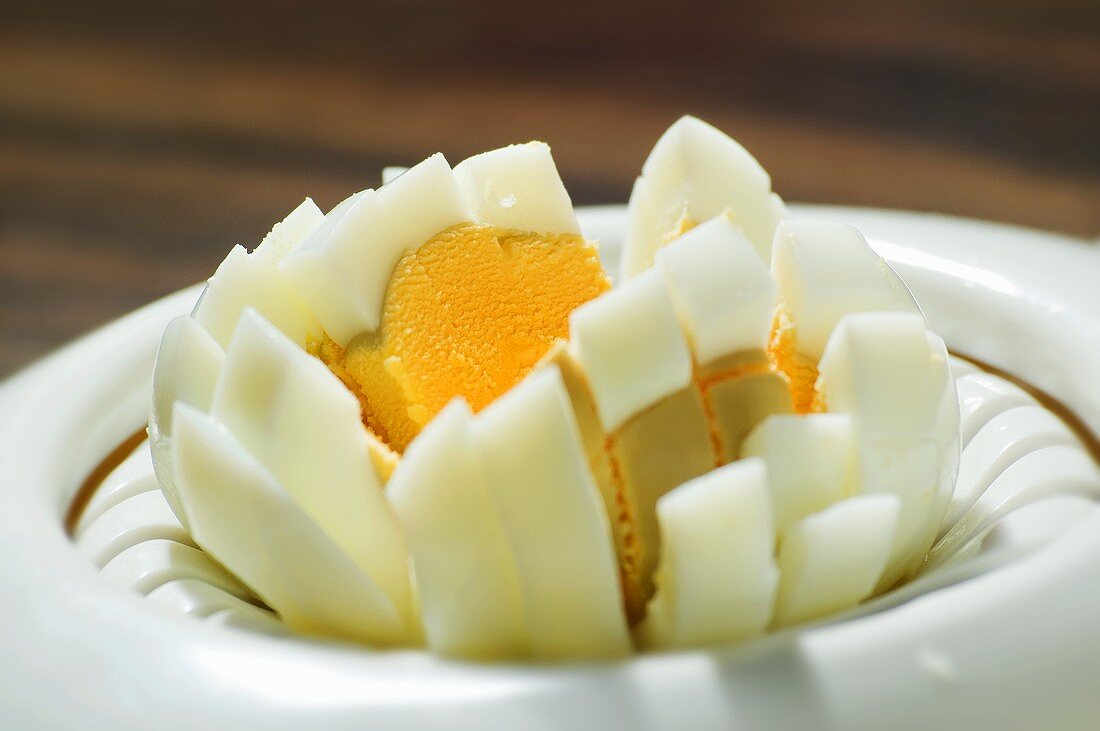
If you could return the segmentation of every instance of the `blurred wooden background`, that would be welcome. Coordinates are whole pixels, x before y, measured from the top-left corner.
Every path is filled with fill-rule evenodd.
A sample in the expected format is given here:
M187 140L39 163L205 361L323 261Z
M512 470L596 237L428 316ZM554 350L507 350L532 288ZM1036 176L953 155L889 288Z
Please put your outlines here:
M536 138L549 141L576 204L624 201L647 151L667 124L686 111L702 116L737 137L760 159L787 200L893 207L984 217L1093 237L1100 233L1100 4L1094 0L945 0L908 3L880 0L666 3L659 7L562 0L540 9L514 0L361 2L345 6L250 0L212 4L123 0L51 3L7 1L0 8L0 376L81 332L209 274L234 242L254 246L272 223L308 194L324 207L375 183L384 164L409 164L439 149L452 161L493 146Z

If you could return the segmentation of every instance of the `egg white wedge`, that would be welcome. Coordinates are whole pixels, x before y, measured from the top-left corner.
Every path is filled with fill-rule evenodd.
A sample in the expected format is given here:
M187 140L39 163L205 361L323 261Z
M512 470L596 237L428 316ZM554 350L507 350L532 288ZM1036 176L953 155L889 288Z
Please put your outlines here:
M660 497L677 486L712 469L715 461L702 398L694 384L687 385L633 417L616 430L606 431L601 422L590 382L583 367L570 348L563 342L548 354L544 364L556 368L564 381L588 461L588 468L596 482L612 527L626 608L631 621L640 620L653 589L651 575L657 563L659 539L655 505Z
M908 288L896 273L870 247L863 235L856 229L838 222L812 219L790 219L780 223L776 230L770 269L778 288L782 309L796 331L799 352L814 360L819 359L834 328L842 316L863 311L891 311L920 313L920 309Z
M412 445L386 490L408 534L428 644L442 654L485 658L530 657L536 658L615 657L632 649L621 600L610 528L591 475L560 373L550 366L536 372L475 418L461 400L451 402Z
M728 355L746 350L762 350L767 342L776 299L776 285L757 253L729 213L725 212L695 227L655 253L657 268L665 277L673 304L698 362L706 364Z
M308 634L349 638L385 646L410 642L415 630L405 622L391 600L318 526L268 472L226 429L208 416L184 404L176 404L172 445L179 494L190 520L189 529L196 542L215 557L271 607L291 629Z
M451 169L442 154L435 154L377 190L366 190L351 197L335 208L312 236L281 262L280 269L317 315L326 333L340 344L345 344L361 332L375 330L380 323L383 298L392 270L403 253L418 246L441 230L474 219Z
M685 233L658 251L654 268L664 276L693 358L693 384L700 397L712 443L714 463L719 465L738 459L741 444L752 428L768 415L789 412L793 406L786 380L771 363L768 346L776 299L776 285L750 243L726 211Z
M180 401L205 412L211 407L217 380L225 360L225 353L208 333L190 317L177 317L166 326L154 371L153 399L151 406L152 420L165 437L171 435L171 417L174 404Z
M846 315L839 321L821 360L817 388L829 412L850 414L855 433L858 489L865 493L894 494L902 501L897 533L879 589L886 589L916 567L930 546L950 500L958 461L959 439L957 396L943 341L926 329L922 316L909 313L875 312Z
M403 166L387 166L382 169L381 176L382 185L388 184L406 172L407 172L408 168Z
M561 375L550 365L535 372L479 415L474 424L474 440L483 458L489 487L514 553L532 654L537 657L602 657L620 655L631 649L622 604L608 519L591 476Z
M408 553L403 534L382 494L382 487L371 460L366 431L362 423L357 400L320 361L312 357L250 308L246 308L231 339L210 412L278 481L281 486L316 523L389 597L402 617L411 623L413 614L408 567Z
M456 165L453 172L474 220L499 228L581 234L570 198L559 176L548 145L540 141L520 145L513 145L473 156Z
M649 271L609 293L577 308L570 317L570 338L578 359L588 376L599 414L605 429L614 430L631 417L689 384L692 372L691 356L664 278L656 271Z
M209 281L191 317L209 332L222 348L227 347L239 317L245 306L254 308L296 342L303 343L310 337L320 337L321 329L313 311L280 271L280 262L306 240L323 222L324 216L311 199L306 199L269 233L251 254L240 246L234 247Z
M409 447L385 491L406 533L412 558L421 615L428 647L441 655L484 659L526 656L529 647L513 553L501 521L473 435L473 415L463 400L457 399L442 410Z
M778 301L770 347L777 365L791 381L796 410L802 412L812 408L818 361L838 321L846 314L869 311L921 312L906 286L886 262L872 250L863 236L855 229L837 222L807 219L790 219L780 223L776 230L770 269L778 288Z
M742 447L742 457L761 457L767 466L767 481L774 509L774 517L777 533L782 536L798 521L852 495L855 490L855 441L851 418L844 414L810 414L806 415L777 415L768 418L749 435Z
M764 632L772 615L778 577L774 554L775 531L764 463L759 459L746 459L717 469L682 485L660 499L657 508L662 540L662 553L656 577L657 592L649 606L647 617L637 630L644 646L652 648L698 647L739 641Z
M771 244L776 225L788 214L780 197L771 192L771 181L765 170L740 144L710 125L694 117L686 116L675 123L661 136L645 162L630 197L627 234L620 265L620 275L623 282L651 266L658 249L683 232L728 210L734 222L752 243L763 261L769 261Z
M530 231L580 234L570 203L545 143L527 143L485 153L460 163L453 172L442 154L438 153L389 180L381 189L362 191L335 208L312 236L282 261L280 268L318 316L326 333L342 346L358 334L375 331L381 322L384 295L392 272L400 257L449 227L471 222Z
M854 606L871 595L885 567L895 536L902 502L897 496L882 494L858 496L841 501L796 523L784 534L778 553L780 580L773 627L780 628L822 617Z
M176 402L207 412L212 405L217 379L225 359L224 352L208 333L190 317L180 317L171 321L165 329L154 367L149 433L152 459L157 479L168 502L183 525L187 526L187 519L179 498L171 452L172 414Z

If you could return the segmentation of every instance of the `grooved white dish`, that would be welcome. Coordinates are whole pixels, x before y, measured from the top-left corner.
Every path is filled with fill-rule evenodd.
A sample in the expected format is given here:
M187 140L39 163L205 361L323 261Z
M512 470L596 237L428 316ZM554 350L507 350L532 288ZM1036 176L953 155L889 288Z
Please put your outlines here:
M1100 665L1100 513L1090 501L1068 496L1027 509L1051 514L1006 525L990 537L990 565L1009 564L873 615L796 629L733 649L651 655L613 664L536 666L465 665L409 651L377 653L365 649L221 629L217 623L271 629L270 619L239 594L233 607L193 599L176 581L154 589L148 602L111 584L64 534L60 520L86 472L145 420L152 359L165 321L188 310L199 291L194 287L134 313L0 385L0 586L4 587L0 610L0 726L15 728L192 728L196 725L283 728L555 726L669 728L737 727L867 729L957 727L964 718L968 728L1094 728L1099 710L1095 691ZM911 214L797 206L794 213L832 217L858 226L910 285L934 327L952 347L1015 373L1071 405L1094 431L1100 431L1100 305L1094 294L1100 253L1077 241L1008 227ZM1041 490L1043 482L1088 479L1085 470L1055 443L1019 459L972 466L977 481ZM139 476L115 484L120 500L95 506L84 532L124 504L141 511L158 527L142 545L184 545ZM963 427L965 441L983 440L981 424L1027 406L1028 401L994 383ZM582 226L613 258L624 215L617 207L579 211ZM898 603L922 590L919 581L862 609L864 614ZM204 623L175 618L182 610L211 617ZM83 381L73 382L68 368L75 359L82 364ZM134 584L130 563L109 573ZM985 524L962 519L961 529L979 532ZM977 394L982 377L963 377Z

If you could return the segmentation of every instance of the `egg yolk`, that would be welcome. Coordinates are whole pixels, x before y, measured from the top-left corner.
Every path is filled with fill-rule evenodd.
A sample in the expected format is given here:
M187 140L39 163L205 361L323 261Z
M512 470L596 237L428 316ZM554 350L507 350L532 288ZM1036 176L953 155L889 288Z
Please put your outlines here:
M557 339L568 336L568 315L580 305L610 289L611 284L599 261L596 245L575 234L545 235L466 223L444 230L399 260L388 284L379 329L356 337L344 347L327 337L308 346L359 399L364 421L378 439L399 455L420 431L453 397L462 395L476 413L524 378Z
M781 305L774 319L768 345L768 354L778 371L782 372L789 379L792 402L795 412L801 414L823 410L818 402L816 391L816 382L819 374L816 361L799 353L798 349L796 329Z
M675 239L693 229L698 225L685 208L681 212L679 217L675 225L661 237L661 244L666 245Z

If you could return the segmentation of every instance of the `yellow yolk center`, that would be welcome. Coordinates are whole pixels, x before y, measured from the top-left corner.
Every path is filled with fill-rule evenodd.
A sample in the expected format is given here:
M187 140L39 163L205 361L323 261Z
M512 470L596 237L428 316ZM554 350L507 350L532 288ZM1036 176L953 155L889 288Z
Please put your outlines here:
M392 274L385 297L379 330L356 337L344 348L328 338L310 345L311 352L325 362L359 399L365 424L389 447L400 454L425 425L454 397L462 395L476 412L510 389L530 371L558 338L567 337L569 314L580 305L610 289L611 284L598 259L596 246L576 234L544 235L466 223L443 231L401 258Z

